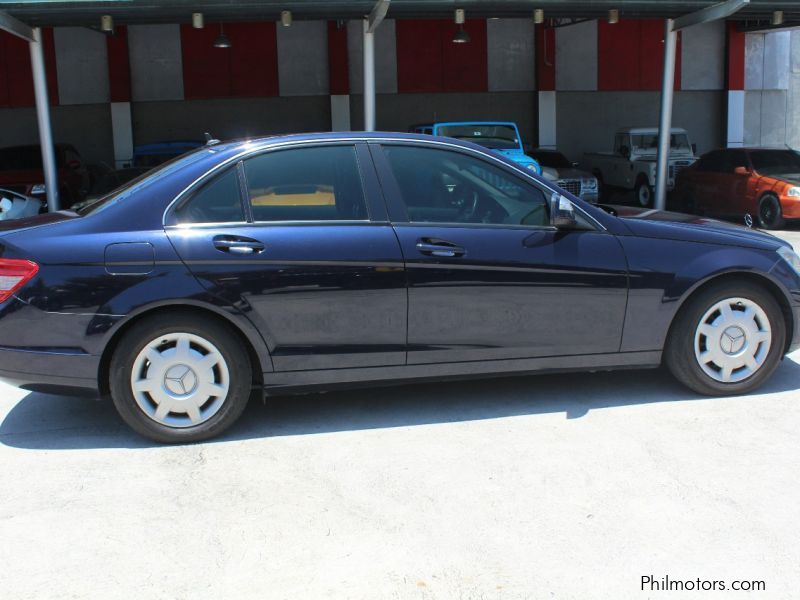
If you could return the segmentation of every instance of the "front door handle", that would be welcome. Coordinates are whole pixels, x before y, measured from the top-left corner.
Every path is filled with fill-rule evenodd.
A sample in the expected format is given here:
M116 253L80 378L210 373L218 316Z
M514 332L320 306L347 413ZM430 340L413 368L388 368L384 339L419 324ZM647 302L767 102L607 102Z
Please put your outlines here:
M265 245L261 242L252 238L233 236L216 236L213 240L214 245L218 250L234 254L257 254L265 250Z
M426 255L451 258L464 256L466 252L465 249L455 244L443 240L423 238L417 241L416 247L419 252Z

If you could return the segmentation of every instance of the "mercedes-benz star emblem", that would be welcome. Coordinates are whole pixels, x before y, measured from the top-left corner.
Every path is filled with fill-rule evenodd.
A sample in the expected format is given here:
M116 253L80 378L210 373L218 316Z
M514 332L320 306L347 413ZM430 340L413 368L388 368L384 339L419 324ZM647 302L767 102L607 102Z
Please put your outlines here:
M746 336L744 331L738 326L731 326L724 331L721 338L720 343L722 350L727 354L735 354L742 349L746 341Z
M197 377L193 370L189 367L181 363L170 368L166 373L164 377L164 385L171 393L181 396L189 394L196 388L197 382Z

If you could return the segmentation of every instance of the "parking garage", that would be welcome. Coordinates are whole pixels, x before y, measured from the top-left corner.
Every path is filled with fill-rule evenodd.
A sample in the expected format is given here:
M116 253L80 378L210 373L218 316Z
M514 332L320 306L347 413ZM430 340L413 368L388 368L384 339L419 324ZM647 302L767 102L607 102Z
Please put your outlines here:
M147 146L183 142L200 143L207 132L220 139L294 132L368 129L406 131L414 124L437 121L511 121L518 125L525 148L557 149L571 161L582 163L586 153L613 151L615 131L624 126L659 127L664 61L665 20L708 9L713 2L463 2L331 2L266 2L231 6L200 0L194 3L36 2L4 3L9 21L39 28L53 142L74 148L88 170L76 195L86 193L106 171L131 166ZM715 148L749 146L796 147L800 142L800 34L792 29L800 17L795 3L754 1L737 5L731 14L677 32L672 125L686 130L698 156ZM0 39L0 126L3 147L40 143L29 43L7 26Z

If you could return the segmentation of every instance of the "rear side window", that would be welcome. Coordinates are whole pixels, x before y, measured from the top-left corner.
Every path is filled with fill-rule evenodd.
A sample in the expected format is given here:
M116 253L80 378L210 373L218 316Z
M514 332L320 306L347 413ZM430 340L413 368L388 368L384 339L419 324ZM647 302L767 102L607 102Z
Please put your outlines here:
M350 145L337 145L283 150L270 152L245 160L244 165L248 194L254 221L259 222L290 221L334 221L367 220L368 216L361 178L354 147Z
M172 214L172 222L176 224L199 223L216 223L241 222L245 220L236 168L234 167L214 177L191 196L188 201L181 204Z

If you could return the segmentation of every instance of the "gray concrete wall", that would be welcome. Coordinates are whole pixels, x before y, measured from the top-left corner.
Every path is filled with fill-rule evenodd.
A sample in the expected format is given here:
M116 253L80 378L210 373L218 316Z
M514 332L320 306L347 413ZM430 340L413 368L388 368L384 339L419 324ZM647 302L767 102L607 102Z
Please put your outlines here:
M744 143L748 146L772 146L800 148L800 80L800 31L778 31L766 33L751 33L746 35L745 79Z
M184 94L180 30L180 26L176 24L142 25L130 26L128 30L129 60L130 60L132 95L134 101L181 100Z
M296 21L289 27L277 26L277 50L280 96L311 95L319 95L328 94L329 88L327 21Z
M330 130L330 100L327 96L309 96L230 99L196 100L177 102L137 102L132 105L134 144L183 139L202 139L205 131L220 139L227 139L279 133L321 131Z
M724 21L718 21L691 27L682 31L681 56L681 90L720 90L724 88L725 82L726 54L726 25Z
M458 94L436 93L378 94L376 101L376 120L378 130L407 131L410 125L439 120L511 120L517 122L525 143L535 143L537 134L536 92L495 92L493 93L464 93ZM354 130L363 129L363 96L354 94L351 98L351 123Z
M533 91L535 87L535 58L534 25L532 19L489 19L487 25L488 91Z
M112 165L114 160L110 110L108 103L85 105L59 106L51 107L51 118L54 141L58 143L69 143L75 146L87 163L105 162ZM39 143L35 108L0 109L0 146L7 146Z
M583 152L611 150L615 129L624 126L658 126L660 92L557 92L557 147L573 160L581 160ZM723 145L725 135L722 106L725 100L724 91L680 91L675 94L673 126L687 128L692 142L697 144L698 152L703 153Z
M568 91L585 90L597 90L598 78L597 51L598 44L597 21L589 21L580 24L568 26L556 29L556 89Z
M54 28L54 34L59 100L62 105L103 103L109 101L109 86L106 35L83 27Z

